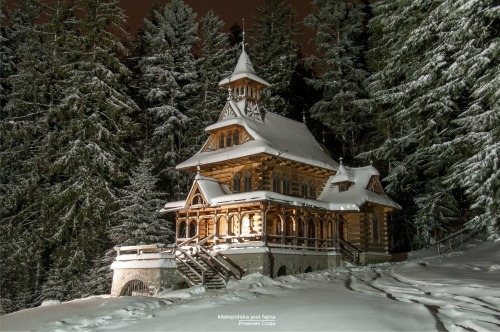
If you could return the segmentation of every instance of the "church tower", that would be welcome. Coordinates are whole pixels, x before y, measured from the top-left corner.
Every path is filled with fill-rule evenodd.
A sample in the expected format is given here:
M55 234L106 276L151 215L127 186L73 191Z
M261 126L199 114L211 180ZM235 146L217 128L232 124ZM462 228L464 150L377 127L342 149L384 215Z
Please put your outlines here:
M262 120L262 114L259 107L260 93L262 89L271 86L268 82L258 76L255 71L248 55L245 50L244 41L243 42L242 50L236 66L232 74L218 83L220 87L228 89L228 100L232 100L236 102L243 101L245 102L244 109L245 114L249 117Z

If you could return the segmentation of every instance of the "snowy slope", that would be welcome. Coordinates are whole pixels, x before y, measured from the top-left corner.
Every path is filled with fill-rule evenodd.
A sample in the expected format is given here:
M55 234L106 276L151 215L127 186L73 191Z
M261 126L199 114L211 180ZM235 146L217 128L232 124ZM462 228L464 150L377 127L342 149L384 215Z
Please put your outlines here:
M500 243L485 243L464 252L453 253L446 257L430 257L397 264L388 264L359 267L355 266L274 279L259 275L251 275L240 281L231 281L226 290L207 292L199 287L164 294L159 298L125 297L119 298L95 297L21 311L0 317L0 331L22 330L53 331L95 330L138 331L232 331L236 330L251 331L470 331L500 331Z

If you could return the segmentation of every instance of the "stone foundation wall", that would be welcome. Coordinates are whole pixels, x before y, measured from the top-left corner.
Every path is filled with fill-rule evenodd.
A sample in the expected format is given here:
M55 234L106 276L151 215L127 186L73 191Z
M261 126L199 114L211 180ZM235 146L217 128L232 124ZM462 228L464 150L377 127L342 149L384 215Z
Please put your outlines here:
M246 275L257 272L267 276L275 277L279 274L297 274L314 271L322 270L341 265L341 255L334 253L310 252L304 252L293 250L272 250L258 253L234 253L226 250L224 254L243 269Z
M382 263L391 261L392 257L392 255L391 254L375 252L363 252L365 253L360 253L359 260L360 260L360 264L365 265Z
M114 269L112 287L111 292L111 296L115 297L120 295L123 289L128 282L134 280L140 280L150 289L150 295L154 295L166 289L171 288L176 289L180 287L178 286L186 280L178 273L176 268L119 268Z

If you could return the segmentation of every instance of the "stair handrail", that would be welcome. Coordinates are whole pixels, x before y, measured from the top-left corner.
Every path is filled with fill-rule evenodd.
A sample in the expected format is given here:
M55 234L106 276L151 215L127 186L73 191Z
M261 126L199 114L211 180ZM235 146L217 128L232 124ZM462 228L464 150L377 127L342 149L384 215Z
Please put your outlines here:
M467 232L469 233L469 237L464 241L466 241L473 238L474 237L478 234L480 230L478 229L472 229L466 227L462 229L447 236L440 240L433 243L432 245L437 247L438 255L439 257L441 253L440 248L440 244L445 242L448 241L449 249L444 250L443 252L452 249L452 239ZM461 244L463 243L463 239L461 236Z
M205 244L208 240L213 239L215 236L215 234L212 234L204 238L196 244L198 245L196 246L201 246Z
M352 250L348 250L339 246L340 250L343 251L344 251L353 257L354 262L357 263L361 251L350 243L346 241L343 239L339 238L339 243L351 249Z
M201 278L203 286L205 283L205 272L208 270L203 266L195 259L185 250L176 245L176 249L180 251L184 256L188 258L188 260L195 264L196 265L201 269L202 273L201 275L188 264L181 259L180 260L180 255L176 254L176 258L177 258L183 263L189 267L191 271L192 271Z
M179 244L175 244L179 247L185 246L186 245L195 240L199 237L199 234L196 235L190 238Z
M225 255L224 255L219 252L217 252L215 256L219 256L223 258L225 262L227 262L228 263L238 271L240 275L238 276L231 271L233 274L237 279L241 279L244 273L244 270L238 265L231 260Z
M219 270L215 269L213 270L223 277L226 283L228 281L230 274L234 275L236 278L237 276L221 262L214 256L211 253L201 246L196 247L210 257L213 262L224 271L223 275Z
M180 259L177 261L183 264L188 267L191 271L199 277L202 282L203 285L204 283L204 272L203 270L201 275L188 264L184 261ZM182 274L194 285L196 285L196 282L193 281L189 276L190 275Z

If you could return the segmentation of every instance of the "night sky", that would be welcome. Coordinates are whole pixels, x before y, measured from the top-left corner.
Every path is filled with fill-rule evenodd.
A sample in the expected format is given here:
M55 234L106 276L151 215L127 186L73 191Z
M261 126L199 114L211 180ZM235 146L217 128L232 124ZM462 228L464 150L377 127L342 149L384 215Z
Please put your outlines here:
M251 30L253 23L253 19L257 14L256 7L265 5L265 0L249 0L245 1L227 0L184 0L184 2L190 6L199 17L204 16L211 8L226 24L226 31L229 31L229 27L235 23L242 25L242 19L245 19L245 29L247 32L247 36L252 34ZM142 24L144 17L147 16L154 0L120 0L119 3L125 10L128 17L126 27L131 34L135 35L138 29ZM312 10L311 0L288 0L288 2L296 13L295 22L300 23ZM302 47L306 49L310 48L308 42L314 33L300 25L299 26L303 31L303 35L297 39ZM158 0L162 8L169 0ZM253 43L250 38L249 43Z

